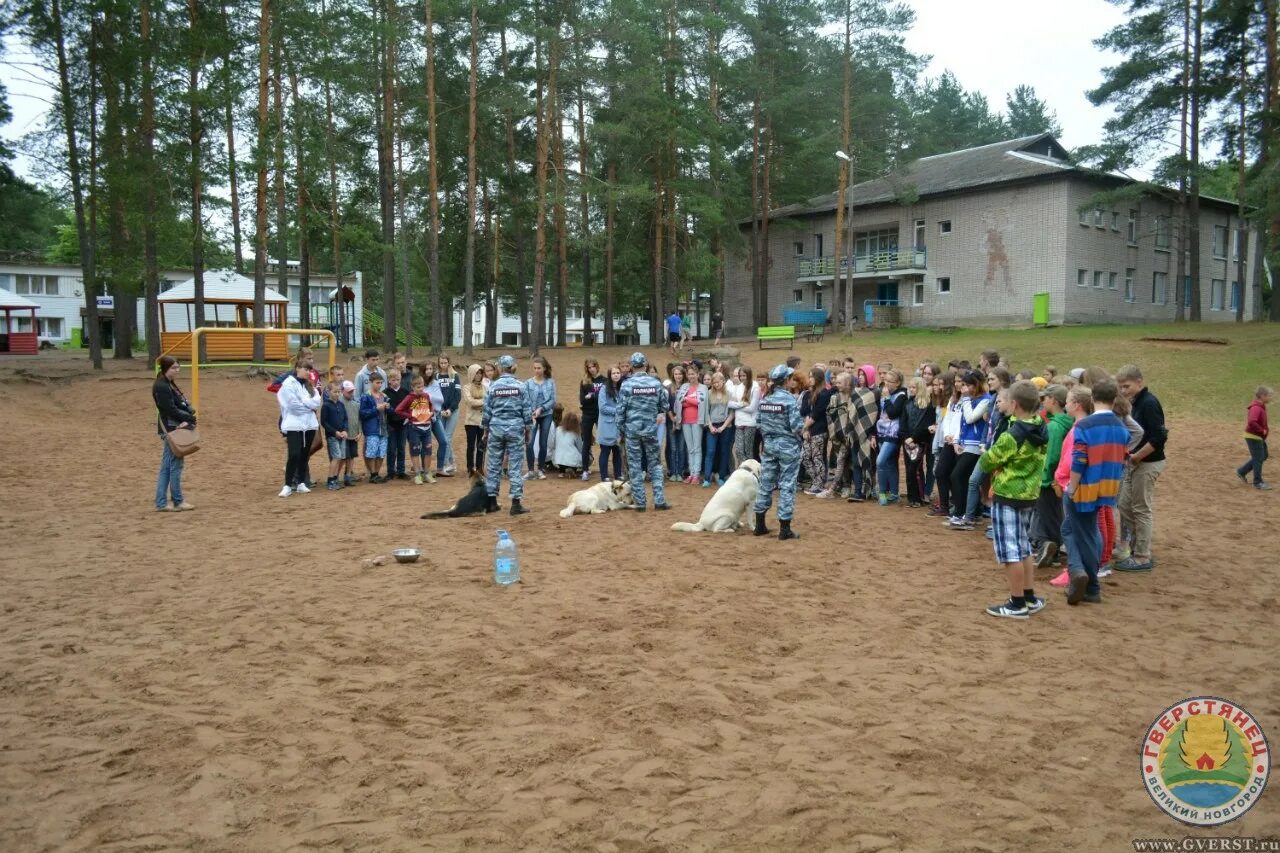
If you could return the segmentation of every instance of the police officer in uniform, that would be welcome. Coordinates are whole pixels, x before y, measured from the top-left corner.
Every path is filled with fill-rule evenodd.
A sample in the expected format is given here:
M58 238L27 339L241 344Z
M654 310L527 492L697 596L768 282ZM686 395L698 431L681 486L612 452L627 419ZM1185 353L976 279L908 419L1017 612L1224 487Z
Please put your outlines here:
M777 515L780 525L779 540L798 539L791 526L802 452L801 432L803 424L796 399L785 388L786 381L795 371L787 365L778 365L768 373L771 384L769 392L760 402L757 415L758 430L763 442L762 469L755 506L755 536L771 533L765 526L765 515L771 504L771 494L776 485L779 492Z
M515 378L516 361L511 355L502 355L497 363L502 375L492 383L484 402L481 425L485 435L486 455L486 491L488 498L487 512L497 512L500 508L497 501L505 456L508 469L509 487L512 500L510 514L514 516L529 512L522 506L524 449L530 433L532 417L532 403L524 383Z
M647 456L649 477L653 485L655 511L671 509L665 500L660 448L658 444L658 422L666 417L669 397L665 388L657 377L645 371L647 360L642 353L636 352L631 357L632 375L621 384L618 416L619 432L626 445L626 460L636 511L645 512L646 494L643 480L642 453Z

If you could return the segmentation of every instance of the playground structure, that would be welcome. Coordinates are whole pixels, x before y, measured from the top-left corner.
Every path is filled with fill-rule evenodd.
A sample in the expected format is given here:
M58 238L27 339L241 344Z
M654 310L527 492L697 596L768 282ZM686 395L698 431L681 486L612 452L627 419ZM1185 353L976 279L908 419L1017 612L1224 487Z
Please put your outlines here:
M0 289L0 310L4 315L4 324L0 332L0 355L35 355L39 347L36 312L39 307L36 303L23 297ZM29 317L12 317L13 312L29 313ZM24 319L29 323L28 327L25 331L20 328Z
M246 361L253 358L254 333L253 329L254 281L232 271L221 270L208 273L204 281L205 328L217 328L228 332L242 330L237 334L216 335L207 342L204 355L208 361ZM193 361L195 281L191 279L165 292L158 298L162 353L171 354L185 361ZM265 292L265 330L286 330L288 298L268 287ZM269 362L285 362L289 356L289 335L280 335L266 340L265 358Z
M284 351L285 357L277 363L227 362L206 362L202 365L199 359L188 357L185 362L189 365L191 376L191 405L198 410L199 404L199 384L201 367L230 367L239 366L288 368L288 340L291 335L326 338L327 342L328 367L333 368L336 358L336 337L330 329L267 329L208 327L199 327L190 332L188 344L198 353L201 337L212 336L207 345L206 350L215 350L217 340L226 336L238 341L240 336L247 339L251 350L253 338L259 335L266 337L267 352ZM162 355L175 353L162 351Z

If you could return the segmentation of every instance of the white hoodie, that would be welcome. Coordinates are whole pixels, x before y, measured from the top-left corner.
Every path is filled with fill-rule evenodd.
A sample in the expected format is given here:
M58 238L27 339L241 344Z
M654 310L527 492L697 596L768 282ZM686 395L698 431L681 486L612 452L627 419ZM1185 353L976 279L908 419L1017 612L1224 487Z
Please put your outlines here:
M316 412L322 407L322 398L318 390L313 390L309 398L304 386L294 375L290 375L283 382L277 396L282 418L280 428L282 432L316 430L319 426Z

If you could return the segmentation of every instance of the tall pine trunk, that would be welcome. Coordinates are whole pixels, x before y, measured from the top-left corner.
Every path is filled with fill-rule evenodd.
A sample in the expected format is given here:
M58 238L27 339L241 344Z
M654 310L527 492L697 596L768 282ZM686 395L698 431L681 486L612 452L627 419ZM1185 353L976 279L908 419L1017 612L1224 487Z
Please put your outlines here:
M1247 188L1246 177L1247 165L1246 129L1248 85L1248 45L1247 38L1248 26L1247 21L1241 28L1240 60L1238 129L1237 149L1238 163L1237 186L1238 203L1237 216L1237 231L1235 248L1237 265L1235 290L1236 298L1236 322L1241 323L1245 320L1246 284L1246 271L1245 258L1247 251L1248 223L1245 199Z
M722 124L719 101L720 24L718 2L711 0L708 33L708 92L709 110L712 121L712 135L709 141L709 174L713 199L717 210L723 210L723 193L721 187L721 176L723 159ZM711 290L710 313L724 315L724 298L726 269L722 239L722 225L716 222L710 234L710 250L715 269L715 283ZM695 321L701 334L700 296L695 293L694 310Z
M535 219L535 252L533 278L533 328L529 343L530 355L537 355L543 340L545 326L544 287L546 256L546 196L549 120L546 113L541 64L541 39L539 34L535 39L536 112L535 175L536 214ZM549 83L548 89L554 89L554 83Z
M582 283L583 345L589 347L594 345L594 334L592 324L591 270L589 203L587 187L587 174L588 152L585 122L585 74L582 74L578 82L577 113L577 128L580 189L579 198L580 232L580 260ZM580 47L581 33L575 33ZM579 67L582 67L581 54L579 54Z
M140 133L143 163L144 201L143 243L144 249L144 319L149 364L155 365L161 353L158 310L158 275L154 144L155 130L154 51L151 16L151 0L140 0L140 35L142 43L142 109Z
M437 354L441 352L445 337L444 321L449 312L441 305L439 273L439 234L440 226L438 180L438 168L439 154L437 138L437 112L435 82L435 48L433 16L433 0L425 0L426 22L426 82L428 117L428 144L429 148L428 197L430 215L428 240L429 282L430 303L432 318L431 352Z
M603 344L610 347L615 339L614 318L615 295L614 290L614 246L616 209L614 191L616 180L616 165L610 161L607 168L605 272L604 317L603 315L604 331Z
M1280 162L1280 133L1276 132L1278 127L1277 112L1280 108L1280 51L1277 47L1277 32L1280 27L1280 2L1276 0L1262 0L1265 37L1263 76L1264 84L1262 117L1258 146L1260 161L1259 175L1273 173ZM1269 213L1259 214L1253 271L1255 296L1255 319L1263 320L1263 267L1269 249L1280 243L1280 182L1271 179L1264 197ZM1269 315L1270 321L1280 321L1280 299L1273 284Z
M403 160L404 135L403 126L403 108L398 108L396 112L395 133L395 168L396 210L398 233L396 242L398 265L398 275L401 282L402 312L405 334L405 353L407 357L413 355L413 292L409 261L409 230L406 224L405 170ZM404 103L404 96L400 86L400 78L398 62L398 41L392 38L392 65L395 84L395 102L398 106Z
M484 345L487 349L495 347L497 338L497 316L499 273L499 234L494 222L488 184L487 180L483 185L483 203L486 243L490 248L491 256L489 265L490 279L485 295L485 314Z
M228 37L228 49L223 58L223 66L225 93L224 109L226 130L226 140L228 161L227 170L229 185L231 223L233 237L235 272L243 275L244 267L240 212L240 206L234 120L235 89L233 84L234 78L231 66L231 47L233 40ZM231 33L231 22L224 3L222 7L222 14L227 32Z
M380 113L378 147L382 253L383 329L382 347L387 353L396 349L395 241L394 206L394 164L393 159L394 109L392 51L391 43L395 36L392 12L395 0L384 0L382 7L379 92L380 96Z
M310 197L303 146L302 103L299 94L298 78L296 64L289 61L290 88L293 100L292 117L296 183L296 222L299 251L299 287L300 291L299 314L299 328L312 328L310 294L310 252L308 215L310 204ZM310 345L310 336L302 336L299 341L303 345Z
M1190 203L1188 227L1190 232L1189 238L1190 258L1189 272L1191 279L1191 286L1189 320L1196 322L1201 321L1200 252L1200 165L1199 144L1202 101L1201 94L1202 60L1203 0L1195 0L1192 36L1192 80L1190 93L1189 156L1189 189Z
M284 297L288 298L288 257L289 251L286 197L283 92L283 20L278 15L275 21L273 55L273 93L274 115L272 128L273 132L274 164L274 187L276 207L276 249L278 257L277 278L277 291ZM283 319L283 325L287 328L287 306L286 315Z
M843 74L841 138L841 150L852 159L851 143L852 40L852 0L845 0L845 28L844 49L842 58ZM852 175L852 160L840 160L839 167L835 225L833 244L833 290L840 280L840 267L848 190ZM855 317L852 273L853 269L851 264L844 282L844 294L843 307L845 315L845 332L851 331Z
M95 248L86 219L85 193L83 188L77 137L78 118L70 82L70 75L66 55L65 34L60 0L50 0L50 20L57 61L59 100L68 153L68 168L71 180L75 223L78 241L85 304L84 335L89 345L91 363L97 371L103 368L99 318L97 308L96 267Z
M334 303L338 328L338 345L345 353L352 342L348 338L347 304L343 298L344 289L341 243L341 222L338 192L331 77L332 61L329 55L328 18L326 1L322 0L321 11L325 26L326 57L324 86L326 119L326 152L329 174L329 196L331 244L336 282Z
M763 147L762 208L760 266L762 324L767 326L770 321L768 314L768 305L770 254L769 238L771 199L771 172L774 152L772 120L770 118L763 129L765 138Z
M662 326L663 298L662 288L663 280L663 243L665 232L663 216L665 210L664 197L664 174L663 159L660 153L655 159L655 178L653 202L653 244L651 261L652 269L652 289L650 300L649 320L650 326L650 345L660 345L662 341L660 327Z
M750 242L751 260L751 284L753 325L759 327L767 325L761 286L762 277L761 232L762 217L760 210L760 174L761 122L759 97L758 92L753 102L752 120L751 181L751 201L752 221Z
M479 27L477 1L472 0L470 7L470 39L469 62L467 154L467 209L464 269L463 333L462 352L469 357L473 352L473 333L476 236L476 176L478 53L478 35Z
M265 307L266 267L268 248L267 181L267 150L269 127L268 92L270 65L271 5L269 0L260 0L259 41L259 64L257 137L254 155L257 167L255 198L255 287L253 314L253 325L258 328L265 326ZM260 363L265 360L265 339L260 335L254 335L253 360Z
M104 130L103 151L105 162L103 172L106 188L108 223L108 266L113 304L113 359L123 360L132 359L128 305L133 305L132 292L125 270L129 255L129 249L126 231L126 197L125 122L122 102L123 50L118 43L117 29L120 24L117 14L105 14L101 20L102 48L106 60L102 68L104 100Z
M528 291L524 274L524 232L519 220L520 199L516 186L515 123L512 109L509 105L504 108L504 114L507 144L507 174L509 185L509 219L513 239L515 284L520 315L521 343L527 346L530 339L530 323ZM504 81L511 84L505 25L500 31L500 66Z
M203 121L201 112L200 69L202 62L203 43L200 37L199 0L188 0L188 12L191 37L191 52L188 58L189 134L190 157L189 166L189 183L191 195L192 250L194 313L194 323L197 328L205 326L203 207ZM202 364L207 360L206 341L201 337L199 347L199 359Z
M556 345L564 347L567 343L567 316L569 308L568 289L566 184L564 170L564 143L560 93L555 83L563 49L559 21L557 21L551 52L551 66L548 109L553 130L552 137L556 177L555 184L554 209L557 249Z

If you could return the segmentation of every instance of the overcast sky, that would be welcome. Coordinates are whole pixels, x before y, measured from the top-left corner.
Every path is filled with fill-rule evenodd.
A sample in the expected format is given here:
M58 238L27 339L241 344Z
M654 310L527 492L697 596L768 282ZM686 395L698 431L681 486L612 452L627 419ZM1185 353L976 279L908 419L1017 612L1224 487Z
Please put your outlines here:
M1103 0L905 0L916 12L916 26L907 34L907 44L914 52L933 56L926 74L936 77L949 68L965 89L982 92L995 110L1003 110L1006 95L1018 84L1030 84L1057 114L1064 131L1063 143L1069 148L1099 141L1109 110L1092 107L1083 93L1101 82L1101 69L1115 60L1096 49L1091 42L1124 18L1122 10ZM27 67L0 66L0 76L8 89L14 120L0 131L5 138L13 140L38 127L53 91L31 77L37 70ZM30 60L12 40L3 59L19 63ZM20 174L30 175L30 165L21 155L15 165Z

